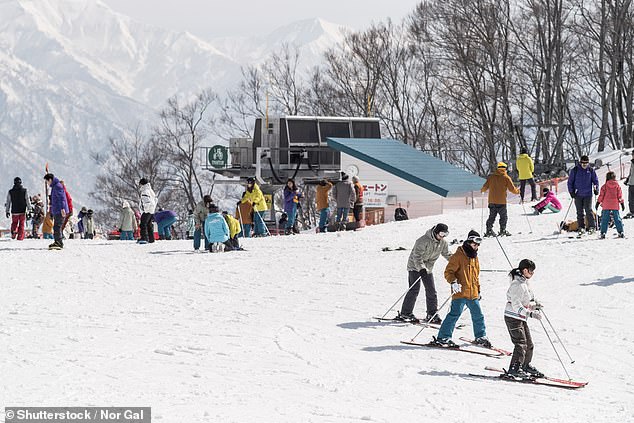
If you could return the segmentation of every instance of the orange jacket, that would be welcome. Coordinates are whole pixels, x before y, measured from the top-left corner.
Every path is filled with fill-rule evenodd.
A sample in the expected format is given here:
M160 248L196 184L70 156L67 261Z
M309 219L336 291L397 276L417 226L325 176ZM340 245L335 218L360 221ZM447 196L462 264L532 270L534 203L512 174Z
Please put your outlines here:
M506 169L497 169L496 173L490 175L481 189L481 192L489 191L488 198L488 204L507 204L507 190L514 194L519 194L519 189L515 187L512 180L506 173Z
M480 291L479 275L480 269L478 258L469 258L464 251L461 245L450 258L445 270L444 275L448 283L458 282L462 287L461 292L452 296L453 299L464 298L471 300L479 297Z
M323 186L319 184L316 189L316 198L317 210L321 210L329 207L328 196L329 196L329 192L333 186L332 182L327 182L327 184Z

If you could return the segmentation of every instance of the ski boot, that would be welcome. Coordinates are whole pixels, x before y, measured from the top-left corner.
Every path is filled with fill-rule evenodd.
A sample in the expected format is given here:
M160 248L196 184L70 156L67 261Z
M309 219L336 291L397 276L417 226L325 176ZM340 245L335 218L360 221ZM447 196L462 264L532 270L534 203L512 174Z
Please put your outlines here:
M531 375L525 372L520 366L520 362L513 362L506 372L499 377L509 379L520 381L523 380L528 380L535 379Z
M491 229L487 229L487 230L484 235L484 237L495 237L497 236L495 232Z
M523 371L531 376L535 378L543 378L544 374L531 365L527 364L522 367Z
M587 234L590 235L594 234L596 230L596 228L592 227L587 230Z
M605 239L606 238L606 234L605 233L601 233L599 238L601 239Z
M453 342L450 338L439 338L433 337L432 341L430 341L429 345L448 348L458 348L459 346Z
M442 323L442 319L437 315L439 314L430 314L428 313L425 319L425 322L432 324L435 324L439 325Z
M479 345L485 348L491 348L492 346L492 345L488 339L487 337L479 337L475 339L475 344Z
M625 238L624 232L620 232L618 235L619 238Z
M506 229L501 229L498 235L499 236L511 236L511 232L510 234Z
M420 323L420 321L413 313L405 314L401 314L399 311L396 320L398 320L414 324Z

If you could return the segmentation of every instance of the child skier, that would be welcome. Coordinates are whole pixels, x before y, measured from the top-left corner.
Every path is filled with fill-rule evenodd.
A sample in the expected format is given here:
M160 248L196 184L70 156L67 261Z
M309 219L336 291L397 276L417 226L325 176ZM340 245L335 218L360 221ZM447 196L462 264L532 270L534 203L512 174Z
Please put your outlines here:
M544 187L543 189L544 199L532 207L535 209L535 214L541 214L545 210L549 210L554 213L560 212L562 208L560 201L556 198L555 193L548 188Z
M227 224L216 205L212 204L209 208L209 214L206 219L204 225L206 238L209 243L209 247L210 252L224 252L224 243L229 239L230 235L229 229Z
M599 196L595 206L597 210L600 204L602 208L601 221L600 227L601 231L600 239L604 239L607 231L610 219L610 216L612 216L620 238L624 238L623 225L619 211L619 203L621 208L624 212L625 206L621 188L616 180L616 176L614 172L611 171L606 174L606 183L601 187Z
M437 338L430 343L437 346L453 347L457 346L451 339L454 328L466 305L470 309L475 339L475 343L486 348L491 348L491 344L487 337L484 319L479 301L480 293L479 273L480 269L477 253L482 239L476 231L472 230L468 233L467 239L450 258L444 273L446 281L451 284L452 299L450 309L439 330Z
M528 281L533 275L536 267L534 261L527 259L522 259L516 268L509 273L511 284L507 291L507 301L504 313L504 319L512 341L515 346L510 365L505 377L517 379L536 378L545 376L531 365L534 347L527 321L529 317L541 320L541 305L535 300Z

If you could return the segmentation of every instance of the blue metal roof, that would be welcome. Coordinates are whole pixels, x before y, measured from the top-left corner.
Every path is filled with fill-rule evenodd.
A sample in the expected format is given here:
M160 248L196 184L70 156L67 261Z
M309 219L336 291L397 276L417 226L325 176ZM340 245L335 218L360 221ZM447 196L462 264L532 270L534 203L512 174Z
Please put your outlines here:
M444 197L480 190L486 180L469 172L414 148L400 141L392 139L346 138L327 138L328 147L349 155L433 192Z

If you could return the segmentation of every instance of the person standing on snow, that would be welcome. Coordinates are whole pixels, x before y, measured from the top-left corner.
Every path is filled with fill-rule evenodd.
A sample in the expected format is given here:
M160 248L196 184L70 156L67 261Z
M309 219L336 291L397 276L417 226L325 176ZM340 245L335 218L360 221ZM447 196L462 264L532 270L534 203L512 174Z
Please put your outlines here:
M196 206L194 210L194 223L195 229L193 234L193 238L194 250L198 251L201 245L201 238L204 242L204 249L207 250L208 248L208 242L205 236L204 222L209 212L209 208L212 203L212 198L209 194L203 196L203 198Z
M439 223L430 229L421 237L416 242L411 252L407 263L409 290L404 298L401 310L397 318L406 321L410 321L414 323L418 323L419 319L412 313L420 290L421 281L425 288L426 306L426 317L425 321L436 324L440 324L442 319L437 315L438 307L437 294L432 273L434 264L441 254L448 260L451 256L446 239L445 239L449 232L447 224Z
M519 194L519 190L514 185L511 179L507 174L507 165L503 162L499 162L497 166L497 171L488 177L485 183L481 189L481 192L489 191L488 197L489 217L486 222L486 230L485 237L496 236L495 232L493 232L493 225L498 214L499 218L500 231L497 236L508 236L512 235L506 229L508 219L507 208L507 190L514 194Z
M619 204L622 211L626 208L623 200L621 187L616 180L616 176L614 172L610 171L606 175L606 182L601 188L595 207L598 211L599 206L602 206L601 223L601 233L600 238L604 240L609 224L610 216L612 216L620 238L624 238L623 225L619 211Z
M86 217L88 209L84 206L80 210L77 217L78 220L77 224L77 228L81 238L83 238L85 230L84 223L84 218Z
M521 202L524 202L524 195L527 181L531 187L531 201L537 201L536 186L533 173L534 171L534 163L531 157L529 156L526 148L521 148L520 154L516 160L516 167L519 173L520 187L520 194Z
M58 178L50 173L44 176L44 179L50 188L51 189L50 198L50 213L53 218L53 224L54 242L49 245L49 249L63 249L62 226L66 218L69 213L69 209L67 201L66 191Z
M451 339L456 324L466 305L470 311L475 339L475 343L489 349L492 345L486 336L486 330L484 318L480 305L480 286L479 277L480 269L479 260L477 256L479 247L482 239L476 231L470 230L467 238L451 257L446 267L444 274L446 280L451 286L452 298L450 310L443 321L436 338L431 343L439 346L454 347L458 346Z
M579 164L570 171L567 184L570 195L574 200L577 213L578 232L581 234L586 230L590 233L594 232L596 228L596 220L592 208L592 203L593 195L599 195L599 184L597 175L593 168L589 167L589 157L584 155L580 157ZM586 218L587 220L587 228L586 225Z
M628 198L629 212L624 218L628 219L634 217L634 156L631 160L629 175L625 180L624 185L628 187ZM633 153L634 155L634 150Z
M65 217L61 228L62 232L64 231L67 225L69 220L73 214L73 205L72 198L68 191L66 186L64 180L60 180L61 185L63 186L68 206L68 212ZM75 231L72 230L72 225L70 228L70 232L71 234Z
M363 200L364 194L364 190L363 186L360 182L359 178L353 175L352 180L355 192L355 200L353 204L353 215L356 222L360 222L362 217L363 207L364 202Z
M247 180L247 189L241 200L242 203L250 203L252 207L253 211L254 230L253 237L261 237L268 236L268 232L263 217L263 212L268 209L265 198L254 177L249 177Z
M135 215L128 201L124 200L122 204L122 210L121 210L118 228L120 233L120 240L134 240L134 233L138 226Z
M193 239L193 237L195 229L195 219L193 210L188 210L188 211L186 227L186 239L191 240L189 239Z
M38 193L32 197L32 204L33 208L32 217L32 229L31 238L39 239L38 231L40 226L43 222L45 213L44 212L44 206Z
M9 190L6 198L5 207L6 216L7 218L11 217L11 239L24 240L25 234L26 213L31 211L31 203L26 188L23 187L21 178L15 176L13 188Z
M533 275L536 267L534 261L527 259L522 259L516 268L509 273L511 283L507 291L507 301L504 312L504 320L513 343L515 347L511 359L510 365L506 376L513 378L543 377L544 375L530 364L533 357L534 346L527 321L529 317L541 320L541 304L536 302L528 281Z
M296 185L294 179L289 178L283 190L283 208L288 217L285 229L285 235L293 234L293 228L296 220L299 201L302 197L302 195L299 189Z
M329 202L329 193L333 186L331 182L324 178L319 183L316 189L316 206L319 213L319 232L324 234L327 230L327 227L330 213Z
M139 208L142 213L140 225L140 243L154 243L153 216L157 203L157 198L149 182L146 178L141 178L139 182L140 188L140 199Z
M345 231L345 225L348 219L349 210L354 206L356 195L353 184L349 181L349 177L345 172L341 172L341 181L336 183L333 189L333 195L336 201L337 210L336 221L339 225L339 230L344 229Z

